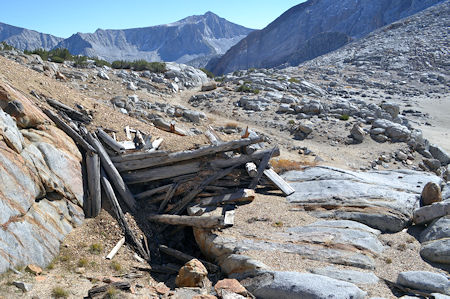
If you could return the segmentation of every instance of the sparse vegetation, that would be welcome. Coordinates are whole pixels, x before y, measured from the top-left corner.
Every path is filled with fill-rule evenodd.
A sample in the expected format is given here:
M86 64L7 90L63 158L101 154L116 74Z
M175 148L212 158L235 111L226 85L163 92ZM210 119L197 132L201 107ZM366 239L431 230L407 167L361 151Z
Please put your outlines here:
M345 114L341 115L339 119L343 121L345 121L349 120L349 115L348 114Z
M279 173L283 173L287 171L294 170L299 170L303 168L305 166L313 165L313 163L307 162L303 162L295 161L284 159L274 159L270 161L270 162L275 172Z
M59 287L54 287L52 291L52 296L56 298L67 298L69 296L69 292L63 288L58 286Z
M391 264L392 263L392 259L390 258L386 258L385 261L386 264Z
M119 298L119 292L116 288L112 287L108 288L105 294L104 298L109 299L114 299Z
M214 78L215 76L213 73L208 70L204 68L200 68L200 70L204 72L207 76L209 78Z
M292 83L299 83L300 81L298 79L291 77L288 81Z
M3 41L0 43L2 46L3 50L13 50L16 49L12 46Z
M116 271L121 271L122 269L122 268L121 264L116 261L112 261L110 265L111 269L115 270Z
M90 250L89 251L94 254L99 254L103 251L103 247L102 244L98 243L95 243L90 246Z
M245 84L240 85L237 89L236 91L239 92L243 92L250 93L259 94L260 91L258 89L254 89L249 86L250 85L243 83Z
M132 62L123 60L117 60L112 62L111 67L115 69L132 69L136 71L140 71L147 70L156 73L163 73L167 71L165 62L150 62L140 59L142 60L137 60Z
M78 267L85 267L87 266L89 262L87 258L81 258L78 262Z
M238 127L238 123L234 122L228 122L227 124L226 122L225 128L228 129L237 129Z
M284 225L282 221L276 221L278 222L274 222L273 225L275 227L283 227L283 225Z

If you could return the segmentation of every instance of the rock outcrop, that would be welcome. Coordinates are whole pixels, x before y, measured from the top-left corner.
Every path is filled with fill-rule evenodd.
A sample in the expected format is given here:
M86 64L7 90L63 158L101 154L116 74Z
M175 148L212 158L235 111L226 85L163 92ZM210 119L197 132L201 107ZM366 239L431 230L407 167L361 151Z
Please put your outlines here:
M222 74L241 69L269 67L274 67L284 64L297 65L302 62L338 49L352 40L361 38L376 29L413 14L442 1L442 0L411 1L403 0L392 1L388 0L377 1L363 0L349 0L336 2L332 0L311 0L291 8L262 30L254 31L229 50L223 57L210 63L207 68L217 74Z
M26 97L4 82L0 82L0 205L2 212L0 216L0 273L16 266L31 263L44 267L49 264L59 251L60 242L73 227L81 223L84 217L81 207L83 203L83 186L81 166L81 155L73 141L63 132L54 126L42 112L30 101ZM11 115L3 111L12 111L11 106L21 108Z
M6 24L0 22L0 41L4 41L8 44L13 46L18 49L25 50L33 50L39 48L50 50L63 40L63 38L57 37L49 34L41 33L36 31L18 27Z

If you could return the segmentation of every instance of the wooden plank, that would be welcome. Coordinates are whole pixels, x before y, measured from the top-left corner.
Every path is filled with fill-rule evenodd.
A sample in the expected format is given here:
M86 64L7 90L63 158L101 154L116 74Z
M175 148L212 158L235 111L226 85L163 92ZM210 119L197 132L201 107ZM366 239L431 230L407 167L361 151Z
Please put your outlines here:
M125 237L122 237L115 246L109 253L106 257L106 259L111 260L117 253L121 247L125 242Z
M209 125L208 126L208 130L204 133L207 138L209 139L210 143L214 145L218 145L222 143L223 142L221 139L217 134L213 128Z
M255 193L253 189L242 189L238 191L233 193L232 193L215 196L207 198L203 198L197 201L198 205L203 206L215 206L225 204L248 203L253 201L255 197Z
M102 166L105 170L113 184L116 190L119 194L121 199L125 202L132 212L136 212L136 202L131 192L128 187L125 183L109 157L105 150L101 144L90 132L87 136L87 138L90 143L97 151L100 157Z
M181 199L171 213L172 214L178 214L184 211L184 210L187 206L198 194L202 192L203 188L213 182L227 175L233 171L238 165L238 164L235 165L230 167L226 169L216 173L208 177L199 185L192 190Z
M274 150L272 155L273 157L278 156L280 155L280 151L278 147L274 147L276 148L270 149L257 151L253 153L250 155L239 155L235 157L228 159L218 159L210 162L211 167L218 168L224 168L229 167L236 164L243 164L251 161L255 161L260 160L265 156L271 152L273 150Z
M165 151L157 151L155 152L140 152L125 154L120 155L112 157L111 156L111 160L115 163L119 163L127 161L138 160L142 160L144 155L146 159L147 158L153 158L158 157L165 156L169 154L169 152ZM132 142L132 141L124 141L127 142ZM133 142L133 146L134 146L134 142Z
M130 130L130 127L127 125L124 129L126 136L127 139L131 141L132 138Z
M187 174L195 173L201 170L202 162L192 162L178 165L168 166L156 168L141 170L129 173L124 173L122 176L125 181L129 184L133 184L144 183L158 180L165 179Z
M89 201L89 209L88 218L94 218L100 214L101 208L101 194L100 171L100 157L96 154L91 154L93 155L86 154L85 158L86 164L87 179L88 189L88 196L87 200Z
M254 189L257 185L264 172L276 148L273 148L270 153L266 154L258 166L258 173L256 177L254 177L248 188L250 189Z
M110 135L105 132L100 128L97 129L97 134L100 139L114 151L119 154L125 152L125 148L119 143L113 139Z
M168 190L172 187L173 184L167 184L153 189L142 192L134 196L137 200L141 200L149 197L155 194L167 191Z
M166 194L166 195L164 199L161 203L159 208L158 211L160 213L164 210L168 203L172 198L173 197L178 186L178 183L176 183L172 185L172 186Z
M271 168L269 169L265 169L264 171L264 175L274 184L282 191L285 196L288 196L294 193L296 191L285 181Z
M90 123L91 119L86 115L80 112L75 110L64 104L56 100L52 99L48 98L50 99L47 99L47 103L53 107L58 110L60 110L67 114L71 119L81 122L86 123Z
M187 132L177 127L176 127L174 123L170 123L166 121L161 118L157 118L152 120L153 124L159 129L176 134L182 136L186 136L187 134Z
M191 216L181 215L183 216L176 215L165 214L161 215L152 215L147 218L153 222L165 223L166 224L175 225L190 226L200 228L221 228L225 227L224 220L224 216Z
M193 159L215 154L220 152L224 152L237 149L241 147L261 141L259 137L257 138L250 138L235 140L218 145L204 146L198 149L194 150L190 150L171 153L165 156L157 157L147 158L145 154L142 155L143 159L139 160L134 160L116 163L116 167L120 172L129 171L152 167L165 165L174 163Z
M93 153L97 153L97 151L88 143L76 132L68 125L55 114L51 111L47 109L43 108L42 111L63 131L73 139L75 143L82 147L88 154Z
M214 273L218 272L220 269L217 265L213 264L201 259L195 257L184 253L175 249L170 248L164 245L160 245L159 247L160 251L185 263L193 259L197 259L210 271Z
M109 181L106 177L104 173L102 173L101 184L102 182L103 189L105 193L111 204L111 206L114 212L119 225L124 233L125 237L131 242L133 247L137 249L138 253L146 260L149 261L150 257L144 249L142 245L133 232L128 224L128 223L118 202L113 189Z

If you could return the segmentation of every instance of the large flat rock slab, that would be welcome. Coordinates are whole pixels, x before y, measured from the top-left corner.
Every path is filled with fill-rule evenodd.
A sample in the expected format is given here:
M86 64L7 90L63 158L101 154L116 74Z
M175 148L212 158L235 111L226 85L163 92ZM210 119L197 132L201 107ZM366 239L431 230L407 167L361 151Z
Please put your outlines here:
M408 225L411 221L414 209L418 207L421 192L425 184L429 182L441 183L441 179L437 176L422 172L407 170L357 172L322 166L307 168L303 171L291 171L284 174L283 178L297 191L286 199L290 202L299 205L312 212L319 217L329 217L354 220L385 232L398 232Z
M269 251L296 254L308 259L320 261L325 261L329 263L351 266L366 269L375 269L375 263L374 258L383 252L384 247L377 238L380 232L360 223L347 220L333 220L331 221L319 221L310 225L289 228L279 233L268 234L262 238L255 239L245 238L238 239L233 237L223 236L218 237L212 234L196 234L197 241L204 252L219 259L220 265L220 256L232 253L245 254L246 251Z

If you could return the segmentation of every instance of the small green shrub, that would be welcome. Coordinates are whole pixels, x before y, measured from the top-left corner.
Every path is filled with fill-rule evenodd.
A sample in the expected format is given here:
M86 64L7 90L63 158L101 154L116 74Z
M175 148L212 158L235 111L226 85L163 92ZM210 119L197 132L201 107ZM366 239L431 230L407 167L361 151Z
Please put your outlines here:
M105 294L104 298L109 299L114 299L119 298L119 292L116 288L112 287L108 288Z
M138 60L131 62L122 60L118 60L114 61L111 63L111 67L115 69L132 69L136 71L140 71L147 70L156 73L163 73L167 71L165 62L149 62L145 60L141 59L142 60Z
M300 81L298 79L291 77L288 81L292 83L299 83Z
M65 60L61 57L55 56L51 57L50 56L50 61L52 62L59 63L63 63L64 61Z
M76 67L83 68L87 66L88 65L87 61L87 57L86 56L78 55L73 57L74 65Z
M106 66L111 67L111 63L108 62L108 61L95 57L91 59L95 60L94 61L94 64L99 67L101 67Z
M85 267L87 266L89 262L87 258L81 258L78 262L78 267Z
M349 120L349 115L348 114L345 114L341 115L339 119L343 121L345 121Z
M111 269L115 270L116 271L121 271L122 269L122 268L121 264L116 261L112 261L110 265Z
M10 45L3 41L1 43L3 50L11 50L15 49L14 47Z
M213 73L208 70L204 68L200 68L200 70L204 72L207 76L209 78L214 78L215 76Z
M90 252L94 254L100 254L103 250L103 246L101 245L103 244L95 243L90 246Z
M67 298L69 296L69 292L63 288L61 287L55 287L54 289L53 287L52 293L53 297L58 298Z
M250 85L243 83L245 84L240 85L237 89L238 92L243 92L250 93L259 94L260 91L258 89L254 89L249 86Z

